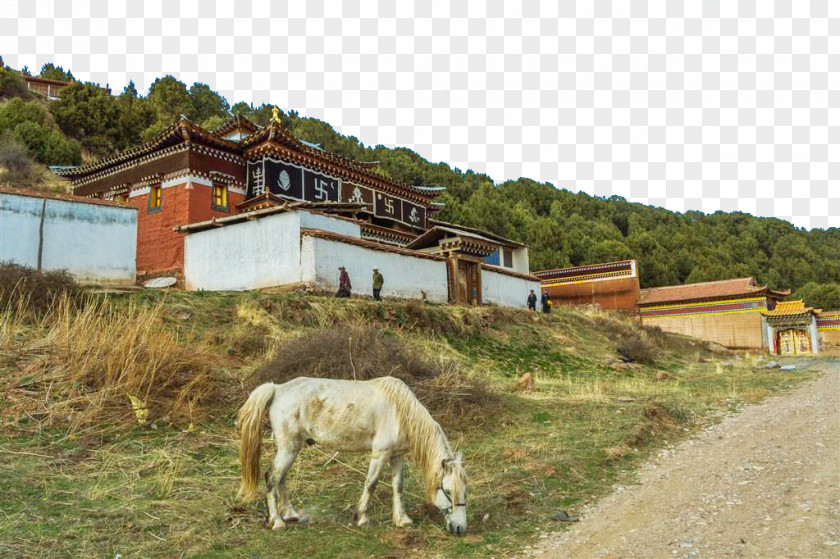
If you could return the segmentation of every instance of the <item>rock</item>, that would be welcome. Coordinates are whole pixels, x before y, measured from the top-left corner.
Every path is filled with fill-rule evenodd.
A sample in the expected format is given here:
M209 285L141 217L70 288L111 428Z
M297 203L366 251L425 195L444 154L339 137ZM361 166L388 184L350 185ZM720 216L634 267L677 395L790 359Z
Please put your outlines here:
M533 375L530 373L526 373L521 376L516 385L514 389L516 391L532 391L534 388L534 384L535 384Z
M158 289L171 287L177 283L177 279L174 277L168 276L170 277L160 277L151 279L147 281L143 284L145 288L151 288Z
M780 370L794 370L796 369L796 365L786 365L780 367Z
M766 364L762 367L767 369L778 368L779 366L779 364L775 361L771 361Z
M655 380L657 381L661 381L666 380L671 378L671 376L668 372L660 370L656 372L655 376Z
M557 513L551 516L552 520L563 522L567 522L571 523L579 521L579 516L573 515L569 515L566 511L562 510Z

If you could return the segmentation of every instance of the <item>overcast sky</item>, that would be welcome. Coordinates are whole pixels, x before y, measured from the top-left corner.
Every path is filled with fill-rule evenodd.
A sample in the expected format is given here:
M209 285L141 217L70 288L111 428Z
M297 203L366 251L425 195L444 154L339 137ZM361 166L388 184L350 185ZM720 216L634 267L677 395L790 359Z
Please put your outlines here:
M408 146L429 160L489 174L496 182L523 177L601 196L617 195L674 210L733 211L783 218L803 227L840 227L840 37L840 2L825 0L717 2L616 1L544 2L364 2L354 1L280 3L232 1L56 2L5 0L0 15L0 54L8 66L36 71L47 61L71 69L76 78L106 84L117 94L130 79L144 93L155 78L168 73L189 84L199 80L223 94L229 101L266 102L329 122L342 134L356 136L367 145Z

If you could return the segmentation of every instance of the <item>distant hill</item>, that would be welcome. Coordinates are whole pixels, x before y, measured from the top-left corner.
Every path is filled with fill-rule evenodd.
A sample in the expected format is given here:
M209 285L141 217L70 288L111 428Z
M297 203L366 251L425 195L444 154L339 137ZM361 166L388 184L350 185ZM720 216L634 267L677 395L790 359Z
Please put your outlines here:
M410 184L447 186L447 192L440 198L446 205L440 218L484 229L529 244L533 270L632 258L639 260L642 287L750 276L775 288L801 289L809 304L826 308L840 307L840 228L806 231L780 219L755 217L744 213L679 213L627 201L620 197L594 197L557 188L525 178L496 184L489 176L430 162L408 149L363 145L357 138L340 135L330 124L289 111L280 113L284 125L298 137L346 157L367 161L379 161L381 172ZM63 89L61 100L48 102L28 94L17 73L5 67L0 72L0 142L0 181L19 184L44 181L43 164L75 164L128 148L150 138L182 114L211 130L235 113L264 125L271 116L271 105L254 106L241 102L231 107L224 98L204 84L188 86L169 75L156 79L146 95L140 95L132 82L117 96L94 84L75 82ZM73 75L50 64L41 69L44 77L59 79ZM36 171L21 174L27 167Z

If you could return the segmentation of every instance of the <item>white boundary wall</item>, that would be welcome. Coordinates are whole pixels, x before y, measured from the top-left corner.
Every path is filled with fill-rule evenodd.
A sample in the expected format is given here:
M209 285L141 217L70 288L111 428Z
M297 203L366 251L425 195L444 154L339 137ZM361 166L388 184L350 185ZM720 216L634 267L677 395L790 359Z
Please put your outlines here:
M19 264L37 268L39 245L41 246L41 269L46 270L65 269L78 280L86 283L133 284L135 280L136 262L137 212L134 208L0 192L0 260L11 260ZM43 237L40 229L43 218Z
M532 288L539 298L540 290L540 282L516 277L483 268L482 272L483 302L501 306L527 308L527 297Z
M372 295L372 268L377 266L384 277L383 297L396 297L420 299L424 291L428 301L443 303L448 301L446 261L410 256L392 252L367 248L338 241L305 235L302 240L302 279L304 283L328 290L338 290L339 266L345 266L350 278L354 294Z

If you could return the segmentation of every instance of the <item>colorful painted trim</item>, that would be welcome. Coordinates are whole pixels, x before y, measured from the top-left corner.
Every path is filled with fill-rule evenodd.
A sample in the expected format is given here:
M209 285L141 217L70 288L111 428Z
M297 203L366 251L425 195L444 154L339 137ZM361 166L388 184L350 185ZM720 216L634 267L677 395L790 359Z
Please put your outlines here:
M765 297L734 299L719 301L709 301L641 308L640 313L643 320L663 318L674 316L694 315L695 314L712 315L751 312L759 312L767 308L767 301Z
M817 329L821 331L834 330L840 330L840 316L836 317L817 317Z
M597 274L589 274L574 276L560 278L542 279L541 282L542 287L550 287L558 285L566 285L590 282L597 279L609 279L627 277L632 277L632 274L630 270L624 270L622 271L612 272Z

